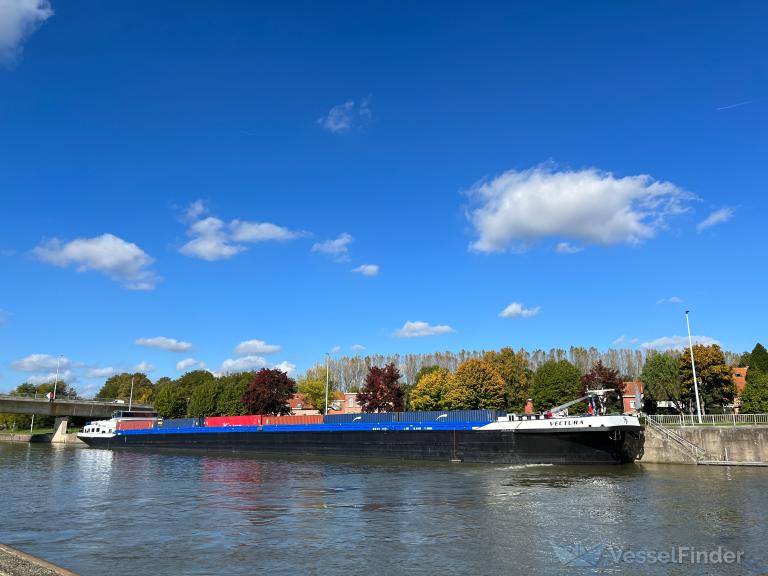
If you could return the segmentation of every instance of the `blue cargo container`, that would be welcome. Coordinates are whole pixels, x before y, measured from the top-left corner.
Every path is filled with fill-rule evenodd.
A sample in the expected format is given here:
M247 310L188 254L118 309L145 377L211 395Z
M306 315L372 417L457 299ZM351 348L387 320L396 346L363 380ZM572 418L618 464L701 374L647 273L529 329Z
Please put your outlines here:
M397 421L397 417L398 413L394 412L388 413L364 413L332 414L324 416L324 423L340 424L341 423L385 423Z
M161 429L190 428L205 425L200 421L203 419L197 418L183 418L179 419L157 419L156 428Z
M381 423L400 422L407 423L430 422L491 422L496 420L498 416L505 415L507 411L493 410L485 410L424 411L378 413L362 413L330 414L324 417L325 424L372 423Z
M499 415L503 415L507 412L493 409L486 409L482 410L456 410L434 411L414 411L398 413L398 421L403 422L437 422L441 421L450 422L481 421L495 421Z

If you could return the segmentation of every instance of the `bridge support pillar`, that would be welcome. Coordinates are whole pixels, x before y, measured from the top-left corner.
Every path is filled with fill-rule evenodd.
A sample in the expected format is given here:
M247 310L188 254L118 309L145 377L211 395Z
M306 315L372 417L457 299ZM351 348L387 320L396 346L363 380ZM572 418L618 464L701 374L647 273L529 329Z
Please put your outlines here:
M58 417L55 419L54 430L54 435L52 439L52 443L62 443L66 442L66 438L68 422L68 417Z

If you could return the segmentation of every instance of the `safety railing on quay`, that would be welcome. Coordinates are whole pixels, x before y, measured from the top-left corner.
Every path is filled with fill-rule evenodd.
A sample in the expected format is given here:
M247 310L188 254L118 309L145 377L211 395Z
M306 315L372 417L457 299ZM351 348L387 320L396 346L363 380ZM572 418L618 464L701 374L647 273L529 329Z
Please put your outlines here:
M702 415L700 424L697 415L687 414L683 415L649 415L645 418L651 419L656 423L662 426L675 426L679 427L692 426L711 426L768 425L768 414L710 414Z

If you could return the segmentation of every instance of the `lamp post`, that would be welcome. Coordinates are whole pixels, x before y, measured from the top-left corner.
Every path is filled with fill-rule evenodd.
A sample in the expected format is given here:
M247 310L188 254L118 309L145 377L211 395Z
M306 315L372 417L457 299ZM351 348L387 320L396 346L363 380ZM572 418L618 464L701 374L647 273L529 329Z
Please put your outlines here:
M131 379L131 383L129 401L129 405L128 410L131 411L132 409L132 403L134 384L134 375L132 375Z
M329 385L329 368L330 354L326 351L326 376L325 399L325 409L324 411L326 416L328 413L328 407Z
M687 309L685 313L689 342L690 355L692 364L692 368L697 411L698 423L702 424L702 415L699 396L698 386L693 349L689 318L689 312Z
M56 375L54 385L53 394L53 398L55 401L56 397L57 385L59 377L59 372L61 355L60 354L57 358L57 362Z

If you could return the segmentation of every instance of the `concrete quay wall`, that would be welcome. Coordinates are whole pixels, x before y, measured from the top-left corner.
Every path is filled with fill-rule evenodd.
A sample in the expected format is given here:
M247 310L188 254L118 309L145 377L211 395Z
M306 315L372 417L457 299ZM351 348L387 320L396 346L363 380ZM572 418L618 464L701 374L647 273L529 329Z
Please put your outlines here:
M669 429L706 451L708 460L739 462L768 462L768 426L690 426L688 427L673 427ZM650 428L646 426L645 437L645 452L641 462L656 463L696 464L696 460L676 443Z

